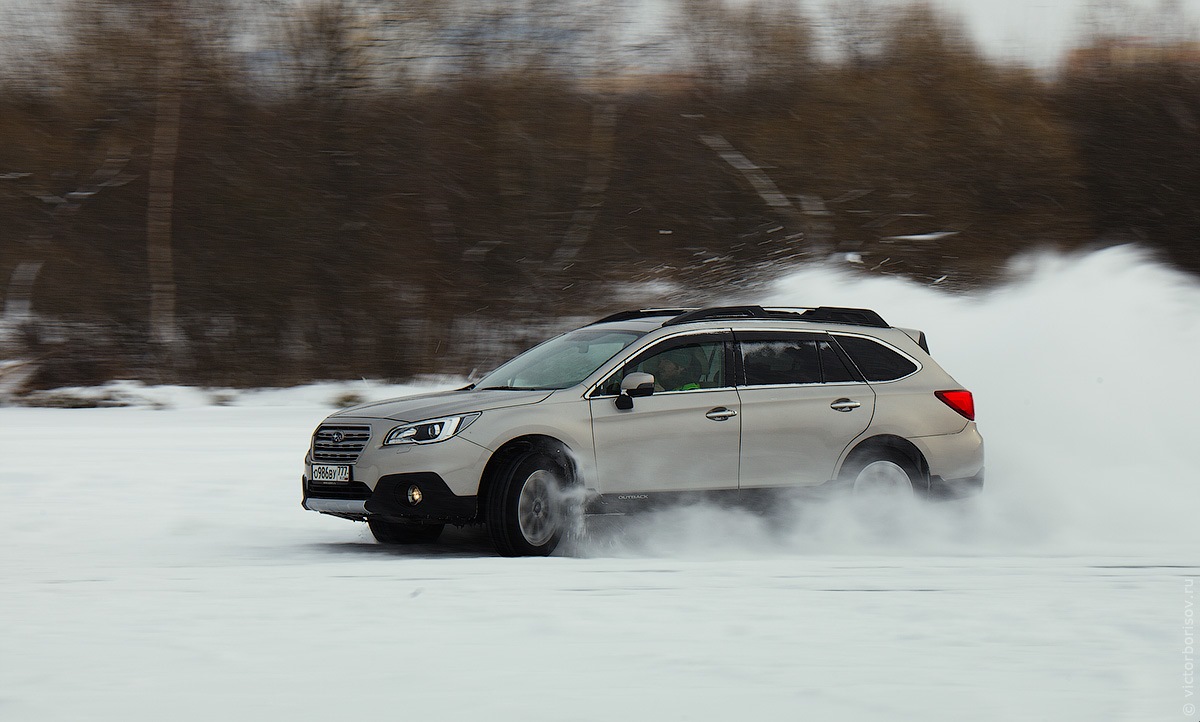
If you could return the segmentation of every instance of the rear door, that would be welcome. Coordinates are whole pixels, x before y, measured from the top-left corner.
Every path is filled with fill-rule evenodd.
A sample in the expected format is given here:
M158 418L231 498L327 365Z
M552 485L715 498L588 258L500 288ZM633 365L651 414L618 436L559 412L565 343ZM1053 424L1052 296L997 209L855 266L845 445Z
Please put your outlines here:
M709 332L674 335L642 351L600 384L590 399L599 491L603 494L675 492L738 488L740 401L732 379L732 336L730 332ZM634 399L633 409L620 410L615 403L622 377L636 371L651 373L657 378L655 394Z
M740 455L740 487L744 489L820 484L831 479L838 459L850 443L867 429L874 411L875 393L828 335L819 333L760 331L735 332L740 376L738 389L741 400L742 436Z

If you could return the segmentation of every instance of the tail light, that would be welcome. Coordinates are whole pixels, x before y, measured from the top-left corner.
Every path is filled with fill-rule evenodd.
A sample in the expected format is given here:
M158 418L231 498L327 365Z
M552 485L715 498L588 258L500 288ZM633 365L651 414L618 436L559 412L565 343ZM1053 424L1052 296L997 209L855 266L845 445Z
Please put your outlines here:
M936 391L935 395L943 402L955 411L967 419L973 421L975 420L975 410L972 392L965 390L944 390L942 391Z

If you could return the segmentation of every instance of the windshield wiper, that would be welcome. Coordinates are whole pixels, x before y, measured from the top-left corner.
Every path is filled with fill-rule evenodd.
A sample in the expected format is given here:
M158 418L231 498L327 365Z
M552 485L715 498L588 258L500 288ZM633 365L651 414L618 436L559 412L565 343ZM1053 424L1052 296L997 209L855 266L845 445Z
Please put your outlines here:
M508 390L531 391L546 390L546 389L535 387L500 386L490 386L488 387L484 387L478 390Z

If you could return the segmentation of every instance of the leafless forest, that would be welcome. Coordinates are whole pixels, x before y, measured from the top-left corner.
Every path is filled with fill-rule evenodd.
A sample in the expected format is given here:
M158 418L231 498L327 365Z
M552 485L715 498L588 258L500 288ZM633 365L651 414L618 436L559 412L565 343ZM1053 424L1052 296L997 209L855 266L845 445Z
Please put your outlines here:
M1093 27L1090 47L1051 72L987 60L955 22L922 5L888 9L865 1L830 3L818 16L786 2L675 0L648 14L644 4L625 0L489 2L78 0L5 11L0 87L0 361L29 370L22 383L42 387L126 378L218 385L287 384L316 379L462 373L494 361L562 325L631 304L696 303L715 298L753 298L756 284L797 264L835 257L859 273L898 274L954 292L993 283L1012 255L1043 247L1070 249L1115 242L1141 242L1179 266L1200 274L1200 58L1191 38L1143 38L1129 52L1120 22Z

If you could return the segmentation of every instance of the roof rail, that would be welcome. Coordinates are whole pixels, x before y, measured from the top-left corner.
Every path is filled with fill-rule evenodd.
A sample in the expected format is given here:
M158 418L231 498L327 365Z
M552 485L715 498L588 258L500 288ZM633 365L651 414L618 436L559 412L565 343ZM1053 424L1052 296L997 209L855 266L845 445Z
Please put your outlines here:
M819 322L886 328L891 326L877 313L868 309L823 306L814 308L765 308L761 306L725 306L693 310L674 317L665 322L662 326L669 326L709 320L744 319L783 320Z
M602 323L615 322L663 316L669 316L674 317L695 310L694 308L664 308L660 309L650 309L630 310L617 312L592 322L590 325L594 325Z
M768 310L760 306L745 305L747 306L726 306L697 309L674 317L664 323L663 326L668 326L707 320L738 319L758 319L781 318L797 320L800 314L794 311Z
M803 320L810 321L836 323L883 328L891 327L879 314L872 310L868 309L823 306L808 310L802 315Z
M589 325L666 316L671 317L661 325L671 326L702 321L744 319L806 321L884 328L890 328L889 324L875 311L868 309L826 306L785 308L779 307L767 308L755 305L743 305L700 308L666 308L633 310L618 312L595 321Z

